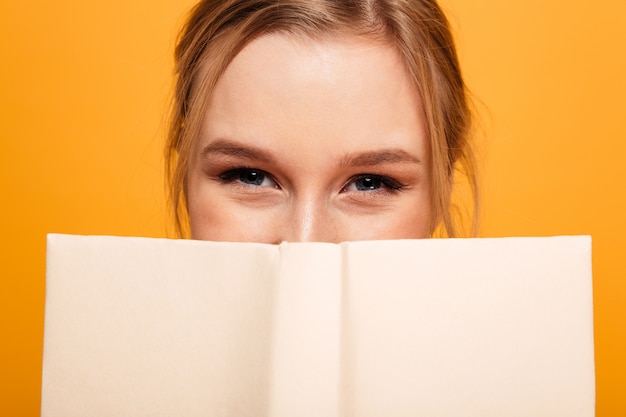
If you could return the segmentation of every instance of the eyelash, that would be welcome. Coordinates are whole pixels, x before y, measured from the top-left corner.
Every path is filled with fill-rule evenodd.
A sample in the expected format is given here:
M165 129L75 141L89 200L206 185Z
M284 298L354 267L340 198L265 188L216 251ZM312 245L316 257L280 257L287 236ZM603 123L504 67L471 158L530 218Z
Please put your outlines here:
M242 175L256 173L261 175L263 179L268 178L277 184L277 182L272 175L265 171L260 169L242 166L240 167L232 168L222 173L218 176L219 180L224 183L233 183L238 181L243 185L247 186L251 186L253 184L248 184L242 181L241 180Z
M362 192L366 191L373 192L398 192L404 190L404 185L397 181L387 176L375 174L360 174L350 178L342 188L341 192L347 192L349 187L355 184L359 181L370 179L380 184L381 187L367 190L355 190ZM279 189L278 183L271 174L266 171L256 168L242 166L240 167L232 168L218 175L220 181L227 184L231 183L238 182L245 186L255 186L241 181L242 175L254 173L260 174L262 177L262 181L265 179L269 179L275 183Z
M381 187L387 189L384 191L392 192L396 192L401 191L404 187L401 183L387 176L374 174L360 174L351 178L342 189L342 191L348 189L346 188L359 181L367 179L373 180L380 183ZM371 192L380 190L380 187L375 189L368 190ZM367 190L357 190L360 191L369 191Z

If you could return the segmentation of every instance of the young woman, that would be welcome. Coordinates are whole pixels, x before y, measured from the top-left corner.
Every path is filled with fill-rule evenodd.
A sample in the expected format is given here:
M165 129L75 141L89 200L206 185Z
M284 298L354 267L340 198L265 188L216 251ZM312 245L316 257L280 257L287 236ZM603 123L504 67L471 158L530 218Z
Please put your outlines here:
M470 141L470 110L448 22L435 0L202 0L193 10L176 46L176 88L170 133L166 149L172 204L180 233L196 239L278 243L282 241L332 241L417 238L460 235L452 210L451 197L455 179L461 172L475 191L474 157Z

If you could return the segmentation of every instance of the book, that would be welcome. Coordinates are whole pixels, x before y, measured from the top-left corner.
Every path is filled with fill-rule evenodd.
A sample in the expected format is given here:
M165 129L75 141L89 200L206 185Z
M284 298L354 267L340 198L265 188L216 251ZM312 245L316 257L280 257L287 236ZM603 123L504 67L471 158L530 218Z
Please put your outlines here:
M98 416L348 417L417 416L543 416L592 417L595 412L595 391L591 255L591 237L440 239L330 243L285 243L277 245L120 237L48 235L43 373L41 414L45 417Z

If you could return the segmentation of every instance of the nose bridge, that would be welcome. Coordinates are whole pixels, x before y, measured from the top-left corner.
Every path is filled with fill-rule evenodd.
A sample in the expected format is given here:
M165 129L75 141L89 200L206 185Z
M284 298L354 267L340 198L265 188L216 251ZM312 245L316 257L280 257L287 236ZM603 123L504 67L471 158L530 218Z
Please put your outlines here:
M285 220L287 226L284 240L295 242L311 242L315 241L320 242L333 241L333 235L334 225L330 215L328 205L322 200L313 196L309 196L302 198L296 198L293 202L290 215Z

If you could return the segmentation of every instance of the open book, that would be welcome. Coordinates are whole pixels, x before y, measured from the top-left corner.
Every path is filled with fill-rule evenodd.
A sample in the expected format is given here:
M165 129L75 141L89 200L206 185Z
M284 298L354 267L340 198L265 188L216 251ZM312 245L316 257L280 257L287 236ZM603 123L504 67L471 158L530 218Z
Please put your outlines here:
M311 243L262 244L179 241L161 239L49 235L48 244L42 411L44 417L101 416L322 417L507 416L592 417L595 403L590 237L470 239L358 242L339 244Z

